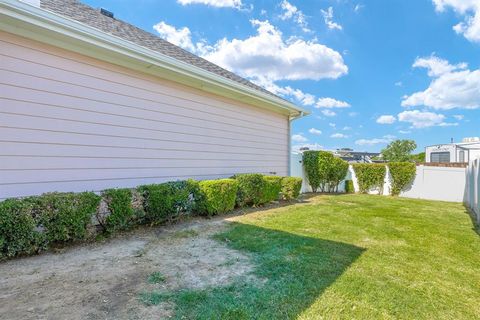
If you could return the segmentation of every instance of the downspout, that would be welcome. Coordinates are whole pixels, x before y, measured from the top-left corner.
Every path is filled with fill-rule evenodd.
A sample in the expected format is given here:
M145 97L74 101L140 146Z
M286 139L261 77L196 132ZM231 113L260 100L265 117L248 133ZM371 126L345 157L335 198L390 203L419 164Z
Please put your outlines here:
M291 125L292 121L293 121L304 116L305 115L303 111L300 111L298 115L296 116L289 116L288 129L288 149L287 164L288 168L287 175L290 176L291 176L291 154L292 150L291 133Z

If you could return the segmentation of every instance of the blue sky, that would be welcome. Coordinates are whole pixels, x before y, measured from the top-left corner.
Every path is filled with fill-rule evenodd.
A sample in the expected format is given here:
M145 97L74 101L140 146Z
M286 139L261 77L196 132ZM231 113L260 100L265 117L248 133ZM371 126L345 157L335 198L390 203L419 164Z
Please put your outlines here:
M394 139L414 139L420 152L427 145L460 140L465 137L479 136L480 104L480 0L358 0L290 1L208 0L84 0L88 5L109 9L119 18L164 38L247 78L311 111L312 115L294 122L292 130L294 147L306 146L329 149L348 147L358 150L379 151Z

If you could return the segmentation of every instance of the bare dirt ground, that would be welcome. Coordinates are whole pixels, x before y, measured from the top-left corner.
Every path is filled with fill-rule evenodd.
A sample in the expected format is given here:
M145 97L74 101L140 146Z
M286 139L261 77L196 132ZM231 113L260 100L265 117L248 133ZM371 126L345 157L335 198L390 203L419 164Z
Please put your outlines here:
M211 236L227 227L230 219L197 219L171 226L137 230L102 242L71 247L55 253L51 252L27 258L22 258L0 263L0 319L168 319L173 313L173 306L165 303L155 306L145 306L137 299L142 291L168 291L183 288L203 288L228 284L238 277L244 277L248 280L253 280L251 273L253 269L250 257L228 248L222 243L212 240ZM149 284L148 277L154 272L159 272L167 278L165 282L158 284Z

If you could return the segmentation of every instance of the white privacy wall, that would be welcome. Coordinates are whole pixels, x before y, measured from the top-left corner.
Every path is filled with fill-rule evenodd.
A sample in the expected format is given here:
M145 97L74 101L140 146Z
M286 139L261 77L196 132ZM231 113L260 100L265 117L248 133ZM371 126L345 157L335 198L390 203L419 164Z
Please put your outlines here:
M237 173L259 172L288 175L288 120L287 116L205 93L110 64L4 33L0 33L0 199L56 191L98 191L113 187L133 187L142 184L189 178L201 179L227 177Z
M465 198L467 178L467 168L461 167L442 167L436 166L418 165L416 168L416 175L413 183L400 194L401 197L435 200L458 202L463 202ZM292 154L291 159L291 175L303 178L302 192L312 192L302 164L302 154ZM381 195L390 195L391 189L391 178L387 165L387 171ZM349 166L349 170L345 179L352 180L355 191L359 190L358 182L352 166ZM476 188L473 194L477 194L477 212L478 210L478 180L478 162L477 160L476 176L469 175L472 180L477 182L472 188ZM344 192L344 183L343 180L340 184L338 192ZM380 190L377 189L368 191L371 194L379 194Z
M479 203L480 195L480 159L476 159L469 164L467 175L467 184L465 196L465 203L468 208L473 212L476 218L476 222L480 224L480 201Z

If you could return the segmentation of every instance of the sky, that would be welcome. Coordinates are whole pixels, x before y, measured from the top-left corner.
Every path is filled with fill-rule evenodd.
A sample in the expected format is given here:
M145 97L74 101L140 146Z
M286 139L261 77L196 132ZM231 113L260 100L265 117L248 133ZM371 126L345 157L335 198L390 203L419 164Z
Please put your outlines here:
M83 0L87 5L109 9L118 18L138 26L242 76L311 112L310 116L292 122L292 146L295 151L303 146L315 149L351 148L360 151L379 151L394 139L411 139L416 141L419 152L429 145L459 141L466 137L480 136L480 0L282 0Z

